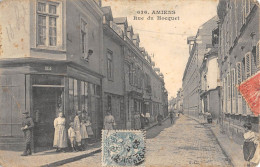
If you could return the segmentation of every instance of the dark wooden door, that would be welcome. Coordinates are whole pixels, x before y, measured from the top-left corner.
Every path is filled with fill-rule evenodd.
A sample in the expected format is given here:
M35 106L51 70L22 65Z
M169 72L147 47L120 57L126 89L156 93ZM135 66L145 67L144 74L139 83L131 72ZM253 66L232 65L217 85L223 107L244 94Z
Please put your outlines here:
M33 88L33 107L35 114L35 122L34 135L35 147L45 147L52 148L54 135L54 127L53 122L57 115L57 108L59 95L60 97L62 93L62 88L47 88L35 87L37 88Z

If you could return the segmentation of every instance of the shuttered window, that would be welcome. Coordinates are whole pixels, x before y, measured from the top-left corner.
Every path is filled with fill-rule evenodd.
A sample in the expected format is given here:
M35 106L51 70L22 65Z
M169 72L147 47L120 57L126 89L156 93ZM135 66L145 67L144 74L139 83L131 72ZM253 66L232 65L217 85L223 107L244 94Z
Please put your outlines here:
M241 62L237 62L236 65L236 69L237 79L237 83L235 84L240 85L242 81L242 67ZM240 93L238 90L238 95L240 95Z
M235 84L236 80L235 69L232 69L232 97L233 99L236 95L236 90L235 85L236 87L236 82Z
M245 73L246 79L250 77L251 75L251 53L250 52L246 54L245 57Z
M230 79L230 75L228 72L227 79L227 100L230 100L231 98L231 91L230 86L231 84Z
M242 24L245 24L246 16L246 0L243 0L242 3Z
M226 85L226 78L224 78L223 86L224 90L224 96L223 94L224 98L223 96L224 106L224 113L226 113L226 108L227 100L226 96L227 98L226 88L227 90Z
M259 72L260 68L260 55L259 50L260 46L260 42L258 42L256 46L256 59L257 69Z

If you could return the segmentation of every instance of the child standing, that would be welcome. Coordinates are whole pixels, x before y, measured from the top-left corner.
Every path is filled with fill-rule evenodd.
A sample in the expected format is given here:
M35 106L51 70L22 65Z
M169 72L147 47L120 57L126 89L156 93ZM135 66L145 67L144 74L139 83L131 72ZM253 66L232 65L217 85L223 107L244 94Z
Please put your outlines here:
M76 145L76 136L74 128L74 125L72 121L70 124L70 128L68 130L68 135L71 145L71 147L73 151L77 151L75 147Z

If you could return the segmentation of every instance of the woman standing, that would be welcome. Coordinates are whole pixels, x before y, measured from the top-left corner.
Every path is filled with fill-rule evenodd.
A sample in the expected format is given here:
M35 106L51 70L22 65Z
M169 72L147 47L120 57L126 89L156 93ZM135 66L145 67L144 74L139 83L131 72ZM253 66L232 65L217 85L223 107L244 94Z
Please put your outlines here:
M80 150L81 148L81 138L82 140L81 135L81 123L80 119L81 115L81 111L78 111L76 114L76 115L74 119L74 127L76 138L76 144L77 150Z
M65 123L66 122L64 116L62 112L61 111L58 115L58 116L54 121L54 125L55 131L54 136L53 147L57 148L57 152L61 150L64 152L66 151L63 149L67 147L67 136L66 132Z
M86 113L85 109L82 113L82 116L80 122L81 120L81 126L80 131L81 135L82 147L84 149L86 149L86 141L88 137L88 135L86 127Z
M115 129L116 124L115 121L115 120L112 114L111 113L110 109L108 112L107 110L107 114L104 119L104 129L107 130L111 130Z
M86 142L90 143L91 137L92 139L94 135L91 125L91 119L88 113L86 115L86 125L88 136L88 141Z
M252 128L252 124L250 123L246 123L245 125L244 123L245 130L244 137L243 152L245 161L247 161L247 166L249 167L250 165L251 160L254 156L256 149L256 138L255 133L251 130Z

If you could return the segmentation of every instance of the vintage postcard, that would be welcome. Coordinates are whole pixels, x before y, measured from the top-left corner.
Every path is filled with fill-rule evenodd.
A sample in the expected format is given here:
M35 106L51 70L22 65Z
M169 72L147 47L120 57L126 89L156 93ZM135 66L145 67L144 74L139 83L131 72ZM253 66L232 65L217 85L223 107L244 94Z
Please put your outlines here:
M259 1L255 0L0 0L0 166L7 167L61 166L76 167L116 166L179 167L193 166L200 167L260 167L260 41L259 20L260 16Z

